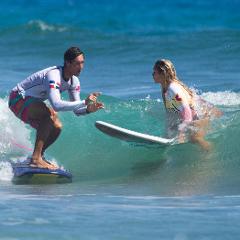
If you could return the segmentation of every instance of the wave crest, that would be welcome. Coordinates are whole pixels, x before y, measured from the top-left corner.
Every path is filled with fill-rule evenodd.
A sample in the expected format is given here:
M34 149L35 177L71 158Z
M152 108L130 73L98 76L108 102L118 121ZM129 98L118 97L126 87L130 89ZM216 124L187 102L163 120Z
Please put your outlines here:
M41 20L32 20L27 23L28 28L29 27L35 29L37 29L44 32L62 32L67 31L67 28L63 26L59 26L47 24L47 23Z

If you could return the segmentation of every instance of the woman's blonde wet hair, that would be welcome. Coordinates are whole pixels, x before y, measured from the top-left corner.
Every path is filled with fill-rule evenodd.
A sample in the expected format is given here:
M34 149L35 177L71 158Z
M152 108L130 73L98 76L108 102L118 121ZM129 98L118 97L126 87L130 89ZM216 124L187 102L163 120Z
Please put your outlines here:
M157 70L159 74L162 73L165 75L165 78L167 82L167 84L170 84L172 82L176 82L182 86L189 94L191 97L192 98L194 94L192 90L188 88L185 84L178 79L175 68L173 64L170 60L164 59L159 59L161 60L157 60L153 68Z

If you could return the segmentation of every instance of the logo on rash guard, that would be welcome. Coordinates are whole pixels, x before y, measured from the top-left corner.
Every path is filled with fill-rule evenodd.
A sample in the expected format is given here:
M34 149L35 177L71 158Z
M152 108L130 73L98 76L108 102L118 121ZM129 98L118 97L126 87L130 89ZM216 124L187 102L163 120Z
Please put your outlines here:
M59 89L61 85L59 85L61 84L54 81L49 81L50 84L49 85L50 88L55 89Z
M80 90L80 85L76 86L75 90L79 92Z
M182 102L182 98L177 94L176 93L175 99L180 102L181 100Z

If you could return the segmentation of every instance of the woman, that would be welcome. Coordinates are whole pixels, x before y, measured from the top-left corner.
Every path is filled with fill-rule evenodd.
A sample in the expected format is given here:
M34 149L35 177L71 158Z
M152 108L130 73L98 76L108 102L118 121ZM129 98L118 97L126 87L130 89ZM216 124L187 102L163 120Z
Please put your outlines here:
M153 70L153 78L156 83L161 83L162 92L162 96L165 107L167 114L167 133L170 138L177 136L177 141L180 143L185 142L187 137L191 142L199 144L204 150L209 150L211 146L209 142L204 139L209 122L210 118L215 117L220 117L223 113L211 104L202 99L178 79L176 73L175 69L171 61L163 59L156 61Z

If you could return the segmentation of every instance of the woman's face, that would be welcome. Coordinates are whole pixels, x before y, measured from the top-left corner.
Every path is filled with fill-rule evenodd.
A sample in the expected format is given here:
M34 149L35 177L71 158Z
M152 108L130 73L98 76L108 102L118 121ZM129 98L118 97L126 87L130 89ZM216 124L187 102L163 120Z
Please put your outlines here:
M155 82L155 83L159 83L162 84L163 83L165 79L165 74L164 76L163 72L160 72L160 74L156 67L155 68L154 66L152 75Z

